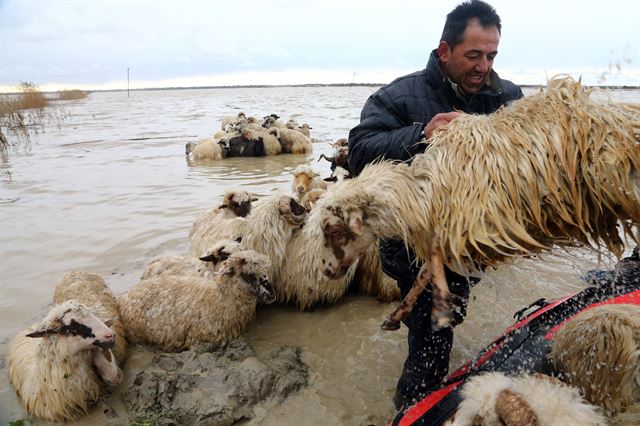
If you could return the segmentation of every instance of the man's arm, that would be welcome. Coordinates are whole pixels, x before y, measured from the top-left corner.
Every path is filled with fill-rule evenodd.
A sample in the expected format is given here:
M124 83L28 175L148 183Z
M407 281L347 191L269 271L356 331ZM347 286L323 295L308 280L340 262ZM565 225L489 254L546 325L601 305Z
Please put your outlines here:
M424 123L413 123L407 124L398 113L384 91L379 91L368 99L362 110L360 123L349 132L349 166L352 173L356 175L361 172L365 165L379 159L407 160L417 153L424 150L424 146L416 143L423 137Z

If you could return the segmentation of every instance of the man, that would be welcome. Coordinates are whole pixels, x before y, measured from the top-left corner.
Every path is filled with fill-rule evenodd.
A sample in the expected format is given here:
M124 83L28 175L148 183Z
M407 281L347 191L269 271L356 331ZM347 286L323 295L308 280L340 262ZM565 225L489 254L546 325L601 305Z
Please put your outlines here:
M481 0L471 0L460 4L448 14L439 45L431 54L426 69L399 78L380 89L368 99L362 110L360 124L349 132L349 163L352 173L359 174L365 165L381 158L408 161L427 147L424 143L436 128L451 121L461 113L489 114L511 101L523 97L522 90L510 81L500 79L491 67L497 54L501 31L501 21L494 8ZM449 357L453 340L453 330L449 328L433 331L430 324L431 292L425 291L420 296L411 315L403 321L408 328L409 352L393 399L397 409L413 404L438 387L448 371ZM406 249L403 240L381 241L381 255L384 272L396 280L403 297L408 293L419 269L412 251ZM463 277L447 270L447 280L456 306L453 325L461 323L465 315L470 283Z

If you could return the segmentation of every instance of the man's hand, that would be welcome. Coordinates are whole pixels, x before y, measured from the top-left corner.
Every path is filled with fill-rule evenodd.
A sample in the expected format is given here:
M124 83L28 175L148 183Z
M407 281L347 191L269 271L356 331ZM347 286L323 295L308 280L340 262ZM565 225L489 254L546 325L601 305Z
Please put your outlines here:
M424 128L424 135L427 140L432 136L434 130L439 127L443 125L448 123L461 114L460 112L452 111L453 112L440 113L436 114L427 124Z

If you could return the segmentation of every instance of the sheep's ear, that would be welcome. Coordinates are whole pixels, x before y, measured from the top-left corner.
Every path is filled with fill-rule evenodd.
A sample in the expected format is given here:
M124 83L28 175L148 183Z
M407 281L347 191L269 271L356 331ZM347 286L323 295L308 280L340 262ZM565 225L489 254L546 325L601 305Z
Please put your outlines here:
M219 204L218 209L224 209L229 207L228 203L224 203L220 205Z
M364 227L362 211L359 209L354 209L349 212L349 228L356 234L361 236L364 232Z
M249 201L254 202L258 201L258 198L254 198L256 197L252 198L250 198L252 199Z
M43 328L32 332L28 334L26 334L26 337L37 338L52 334L56 334L57 330Z
M214 264L216 264L229 258L230 254L229 252L225 252L223 248L215 253L212 253L208 255L198 258L202 261L207 262L211 262Z
M104 324L108 327L110 327L114 324L115 320L113 319L109 319L105 321L104 320Z

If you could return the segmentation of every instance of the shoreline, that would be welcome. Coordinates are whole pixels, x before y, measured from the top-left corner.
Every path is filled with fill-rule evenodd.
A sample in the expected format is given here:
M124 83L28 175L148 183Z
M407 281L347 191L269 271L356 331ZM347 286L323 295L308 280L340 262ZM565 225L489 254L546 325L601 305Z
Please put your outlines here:
M324 87L380 87L389 83L311 83L307 84L294 84L272 85L267 84L251 85L224 85L202 86L183 86L161 87L155 87L128 89L105 89L85 90L83 91L89 93L98 92L128 92L178 90L204 90L227 89L245 89L268 88L293 88ZM583 87L596 88L606 90L640 90L640 86L622 85L592 85ZM521 84L520 87L524 89L536 89L545 87L545 85L539 84ZM21 92L0 92L0 95L13 95L18 94ZM60 91L42 91L43 94L55 94Z

